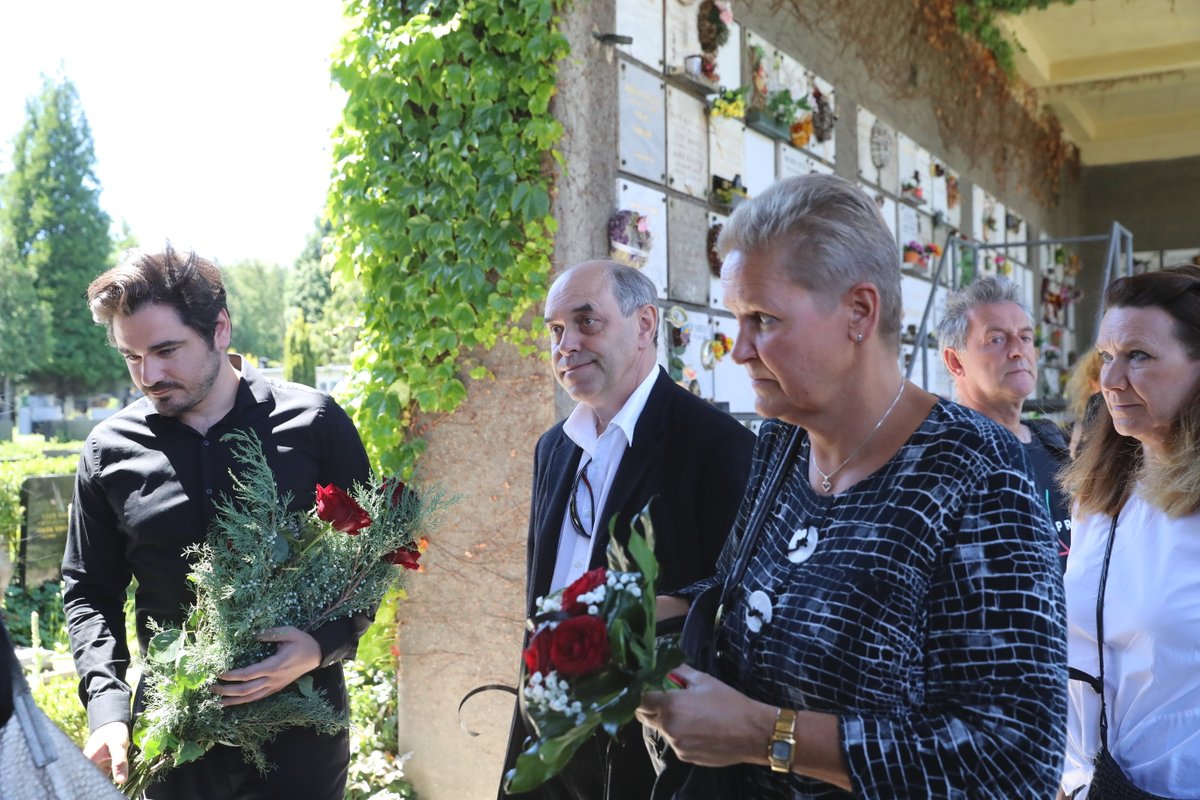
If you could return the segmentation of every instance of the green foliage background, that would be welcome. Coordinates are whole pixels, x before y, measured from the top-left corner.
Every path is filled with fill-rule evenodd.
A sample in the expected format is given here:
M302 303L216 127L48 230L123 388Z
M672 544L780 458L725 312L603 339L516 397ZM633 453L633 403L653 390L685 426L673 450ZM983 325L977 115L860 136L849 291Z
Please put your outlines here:
M95 156L89 126L73 84L65 79L46 79L41 95L28 101L25 124L13 141L11 172L4 177L0 194L0 268L9 275L0 284L0 310L29 302L28 310L19 307L16 318L0 317L0 339L12 338L31 353L14 359L15 367L5 371L26 375L34 384L64 395L109 385L124 375L124 365L87 314L84 298L87 285L110 264L114 248L109 234L110 218L99 206L100 188L94 173ZM31 281L38 302L34 302L25 286Z
M465 379L489 376L472 354L504 340L532 352L533 335L520 322L544 298L556 226L550 211L552 173L562 129L548 109L556 88L557 63L569 53L551 0L472 0L423 4L423 13L412 13L413 4L348 0L347 9L359 21L335 58L333 76L349 94L341 123L334 133L335 172L328 203L334 267L363 291L363 327L354 358L355 384L347 405L374 459L384 471L409 473L425 444L409 431L415 412L451 412L466 398Z

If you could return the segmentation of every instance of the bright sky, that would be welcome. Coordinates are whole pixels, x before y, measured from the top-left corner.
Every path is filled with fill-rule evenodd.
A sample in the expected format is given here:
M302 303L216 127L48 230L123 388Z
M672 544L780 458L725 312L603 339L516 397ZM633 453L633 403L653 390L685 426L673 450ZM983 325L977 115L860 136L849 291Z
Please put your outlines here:
M294 261L324 206L330 171L330 132L340 118L342 98L329 76L330 59L345 27L340 0L110 0L0 0L0 173L10 169L12 140L24 122L26 99L39 93L43 75L63 74L75 84L93 135L102 205L115 221L126 220L143 247L159 248L166 239L225 264L250 257L289 265Z

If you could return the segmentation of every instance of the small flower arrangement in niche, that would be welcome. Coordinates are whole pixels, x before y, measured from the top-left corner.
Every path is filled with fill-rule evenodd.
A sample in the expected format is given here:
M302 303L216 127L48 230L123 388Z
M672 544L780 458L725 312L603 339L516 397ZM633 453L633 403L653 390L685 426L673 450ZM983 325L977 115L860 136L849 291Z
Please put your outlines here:
M710 370L727 355L732 351L734 344L733 339L720 331L715 331L711 339L705 342L701 352L701 364L705 369Z
M746 88L729 89L722 87L719 92L712 100L710 107L711 116L737 119L742 119L746 112Z
M901 186L901 194L903 198L912 202L920 204L925 202L922 184L920 175L918 171L914 171L910 177L903 180Z
M683 356L691 341L691 330L686 311L678 305L670 307L664 316L668 326L667 348L668 352L668 374L671 379L680 383L684 380L686 368Z
M728 42L733 18L731 3L727 0L703 0L699 7L698 14L698 28L699 40L703 53L714 53Z
M813 126L813 114L805 114L792 124L790 131L790 139L793 146L799 148L807 147L812 139L814 131Z
M281 731L300 725L331 733L348 725L306 675L284 690L249 704L224 707L210 688L221 673L268 658L275 649L259 636L269 629L288 625L309 632L332 620L363 612L373 612L389 591L401 586L405 570L417 570L425 545L421 533L441 499L432 491L419 499L396 478L377 478L348 492L334 485L318 486L314 510L289 512L290 496L280 496L258 438L238 430L223 437L233 442L233 457L243 466L235 482L234 496L218 501L216 516L203 545L188 551L193 558L189 579L197 597L180 628L158 629L148 645L144 673L146 706L131 732L136 749L130 776L121 789L130 797L139 797L164 769L198 759L217 743L238 747L244 759L264 772L269 766L262 748Z
M947 209L953 209L957 207L960 201L960 194L958 177L948 172L945 177L946 182L947 202Z
M943 252L943 248L936 243L930 242L924 246L924 252L927 257L934 257L936 258L941 256Z
M1008 232L1015 233L1019 231L1023 223L1022 219L1017 215L1011 212L1006 212L1005 219L1005 227Z
M611 526L607 568L592 569L563 590L537 600L538 613L527 622L531 635L523 655L524 666L518 697L520 707L535 732L505 777L504 790L510 794L528 792L560 772L576 751L600 726L611 735L632 720L644 692L677 688L669 673L683 662L683 655L673 639L655 640L655 589L659 572L653 549L653 530L647 508L637 515L624 546Z
M617 262L640 270L647 263L653 242L653 238L649 228L649 218L635 211L626 209L617 212L611 216L608 222L608 231L610 246L610 258Z
M903 263L909 264L924 268L925 264L925 247L919 241L913 240L903 244Z
M718 223L709 227L707 234L706 245L708 265L711 273L714 278L720 278L720 273L722 265L722 260L719 254L718 243L721 232L724 224Z
M832 139L837 118L833 111L828 98L820 89L814 86L812 92L812 96L815 106L812 116L814 134L817 141L822 143Z
M734 176L732 181L717 175L713 175L713 186L712 199L717 205L734 208L749 196L742 182L741 174Z

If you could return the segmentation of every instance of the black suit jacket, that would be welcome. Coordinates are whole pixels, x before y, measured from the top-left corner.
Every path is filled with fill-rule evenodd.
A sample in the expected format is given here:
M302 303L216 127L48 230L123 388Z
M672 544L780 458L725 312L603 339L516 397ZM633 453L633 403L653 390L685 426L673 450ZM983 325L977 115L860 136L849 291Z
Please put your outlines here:
M675 384L661 368L635 428L632 446L624 452L602 512L591 567L605 565L610 520L616 514L615 536L627 535L631 519L649 502L660 569L658 591L666 594L714 574L717 558L731 527L745 488L754 442L753 434L733 418ZM582 451L565 435L561 422L542 436L536 446L527 557L526 616L531 616L535 599L548 593L555 567L563 518ZM610 745L607 737L598 735L582 746L563 774L523 798L590 800L603 798L607 771L610 797L614 800L649 798L655 776L644 747L639 726L630 726ZM512 767L528 732L516 714L505 762L505 773Z

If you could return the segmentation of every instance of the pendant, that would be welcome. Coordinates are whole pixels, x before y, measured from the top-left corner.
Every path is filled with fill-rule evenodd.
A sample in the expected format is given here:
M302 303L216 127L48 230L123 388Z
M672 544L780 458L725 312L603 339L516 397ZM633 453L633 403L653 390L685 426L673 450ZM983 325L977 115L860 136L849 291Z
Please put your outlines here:
M822 484L822 488L824 492L830 492L832 488L832 485L828 477L823 477Z
M787 555L789 561L794 564L802 563L810 558L817 546L819 539L819 535L816 527L809 527L797 529L789 541Z

